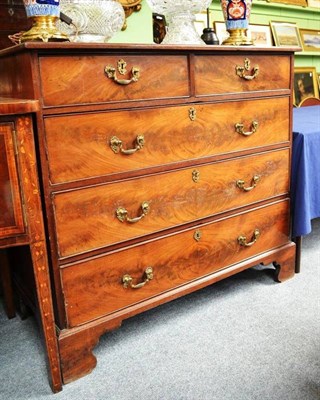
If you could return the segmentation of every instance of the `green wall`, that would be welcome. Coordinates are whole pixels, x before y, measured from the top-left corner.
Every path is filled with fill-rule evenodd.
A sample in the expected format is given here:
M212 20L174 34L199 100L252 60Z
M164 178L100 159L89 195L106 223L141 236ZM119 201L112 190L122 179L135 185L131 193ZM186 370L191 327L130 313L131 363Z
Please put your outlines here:
M251 13L250 23L261 24L269 24L269 21L295 22L299 28L320 30L320 9L308 7L297 6L268 2L264 0L253 0L252 15ZM302 52L296 53L294 65L298 67L303 66L312 66L316 67L317 71L320 72L320 52ZM212 7L217 8L217 3L215 0Z
M153 43L152 13L152 12L144 0L141 2L142 7L139 12L134 12L127 20L127 26L126 30L119 32L108 42L113 43Z
M262 0L253 0L250 22L257 24L269 24L269 21L296 22L299 28L320 30L320 8L303 7L269 2ZM153 43L152 36L152 13L145 0L142 0L142 10L132 14L127 20L127 29L118 33L109 41L115 43ZM296 53L295 60L295 65L299 67L305 67L314 66L320 74L320 52L302 52ZM211 7L211 16L214 21L223 21L223 17L219 0L213 0Z

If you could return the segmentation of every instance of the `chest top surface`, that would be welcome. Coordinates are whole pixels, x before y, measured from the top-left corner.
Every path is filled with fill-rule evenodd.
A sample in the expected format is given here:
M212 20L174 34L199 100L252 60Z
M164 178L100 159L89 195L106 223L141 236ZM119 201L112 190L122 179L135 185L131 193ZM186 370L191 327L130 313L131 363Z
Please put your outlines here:
M51 43L48 44L31 42L0 51L1 64L0 69L0 96L41 99L44 108L114 103L120 106L129 102L132 106L145 101L166 101L177 102L195 98L199 101L206 100L207 96L242 95L270 90L278 90L289 89L292 64L291 57L294 53L294 48L267 48L246 47L238 48L227 46L196 46L192 47L180 46L91 44Z

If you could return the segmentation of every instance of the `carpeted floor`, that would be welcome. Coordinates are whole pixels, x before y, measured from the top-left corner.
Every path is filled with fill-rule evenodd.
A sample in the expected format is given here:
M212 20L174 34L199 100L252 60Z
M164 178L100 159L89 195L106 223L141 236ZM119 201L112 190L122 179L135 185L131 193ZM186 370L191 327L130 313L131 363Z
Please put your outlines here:
M0 399L12 400L53 398L57 400L269 400L320 400L320 218L313 222L313 232L304 238L302 255L301 272L289 281L279 284L271 278L272 267L256 267L197 292L125 321L121 328L103 336L95 351L98 361L96 369L89 375L64 387L62 392L53 395L48 384L45 358L37 327L33 318L22 321L18 318L7 320L0 300Z

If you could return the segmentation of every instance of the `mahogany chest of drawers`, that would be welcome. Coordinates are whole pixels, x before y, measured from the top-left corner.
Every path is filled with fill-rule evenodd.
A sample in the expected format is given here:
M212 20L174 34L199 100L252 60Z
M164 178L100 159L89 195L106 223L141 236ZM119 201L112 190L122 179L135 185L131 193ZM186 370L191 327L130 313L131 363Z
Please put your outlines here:
M37 44L28 43L1 53L0 82L2 95L38 99L42 108L37 114L37 146L40 158L38 168L43 190L43 211L46 217L46 223L63 382L67 383L89 372L97 363L92 351L101 334L120 325L122 320L163 303L201 288L259 263L274 263L276 280L283 281L294 275L295 245L290 240L289 189L290 177L293 49L279 48L265 49L210 46L200 47L137 45Z

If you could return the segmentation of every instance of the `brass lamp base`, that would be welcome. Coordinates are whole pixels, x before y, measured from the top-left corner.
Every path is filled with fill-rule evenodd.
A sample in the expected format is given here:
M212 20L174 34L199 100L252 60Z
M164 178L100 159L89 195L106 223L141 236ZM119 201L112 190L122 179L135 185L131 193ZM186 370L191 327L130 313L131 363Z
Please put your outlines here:
M56 23L59 17L47 15L49 16L36 16L32 17L33 19L33 25L31 29L25 32L21 35L20 42L33 41L41 41L45 42L52 41L70 41L67 35L60 32L56 26Z
M247 29L240 28L238 29L231 29L227 31L230 35L227 39L223 41L222 45L232 45L236 46L245 45L253 45L253 41L248 39L245 33Z

